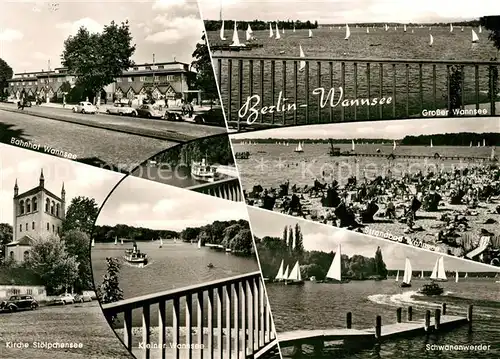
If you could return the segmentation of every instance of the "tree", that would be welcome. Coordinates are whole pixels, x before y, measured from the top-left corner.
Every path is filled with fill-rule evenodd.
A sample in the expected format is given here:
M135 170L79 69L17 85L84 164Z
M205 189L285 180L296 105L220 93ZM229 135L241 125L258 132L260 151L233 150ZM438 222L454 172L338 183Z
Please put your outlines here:
M303 243L303 236L299 224L297 223L295 227L295 246L294 250L297 254L301 255L302 254L304 250Z
M68 93L70 92L72 88L70 83L67 81L66 81L62 83L60 87L60 91L64 93Z
M123 299L123 292L119 285L119 280L120 264L116 258L106 257L107 265L107 273L104 275L102 284L97 287L96 293L101 304L105 304L115 302ZM114 323L117 318L116 314L111 316L106 319L111 323Z
M78 262L78 275L75 281L74 288L76 292L82 292L80 291L91 289L93 285L92 273L90 255L90 245L91 241L89 236L85 233L77 230L72 230L65 233L63 239L68 253L76 258Z
M7 244L11 242L13 237L13 229L11 225L6 223L0 223L0 263L3 263L5 259L5 255L6 245Z
M203 43L197 43L196 48L191 57L197 59L192 62L192 67L197 71L196 77L193 82L197 89L202 90L205 98L209 99L212 106L214 100L218 99L218 91L215 79L214 72L208 47L206 35L203 33L202 39Z
M71 203L68 207L62 227L63 232L67 232L73 230L78 230L85 233L90 236L92 232L94 224L98 214L99 208L94 199L80 196L72 199Z
M283 230L283 233L282 238L284 243L288 244L288 229L286 225Z
M8 88L8 84L7 80L11 79L13 76L13 71L11 67L2 59L0 57L0 99L4 99L5 97L6 92L4 89Z
M497 51L500 51L500 16L485 16L480 18L480 22L486 29L490 31L489 36L488 34L488 39L493 42L494 45L497 49Z
M56 236L49 236L45 238L39 237L34 239L31 248L29 256L25 262L25 266L41 278L49 293L56 293L73 285L78 275L78 261L76 257L69 254L66 249L65 244L61 239Z
M288 241L287 246L289 249L289 250L291 249L293 245L293 241L294 235L292 226L289 227Z
M385 264L383 260L382 253L380 247L377 247L377 249L375 255L374 263L375 267L375 273L381 277L386 278L387 276L387 269Z
M132 44L132 36L130 30L128 21L123 22L118 26L113 20L109 25L105 26L102 33L91 33L85 27L81 27L78 31L76 35L68 37L64 43L64 48L62 56L62 65L68 68L68 71L77 77L76 85L81 85L88 92L97 96L106 85L114 82L116 77L120 77L123 71L133 66L133 62L130 57L135 53L136 46Z

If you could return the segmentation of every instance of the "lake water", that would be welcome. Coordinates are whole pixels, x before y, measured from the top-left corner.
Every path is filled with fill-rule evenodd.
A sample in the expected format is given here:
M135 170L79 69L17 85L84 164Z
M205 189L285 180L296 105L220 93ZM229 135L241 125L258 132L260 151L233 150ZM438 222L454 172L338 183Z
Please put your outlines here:
M313 37L308 39L308 30L285 31L280 40L269 38L269 31L255 31L256 42L264 47L238 53L214 51L214 55L227 55L256 57L263 56L275 57L275 63L265 59L262 70L258 58L253 63L253 81L250 81L249 61L243 61L243 104L249 96L258 95L262 98L258 108L277 104L279 92L283 91L289 103L297 103L297 112L292 111L263 116L262 121L287 124L302 123L324 123L343 118L350 119L406 118L420 115L423 109L447 108L447 64L426 64L412 63L407 67L405 63L395 64L386 63L381 66L378 62L371 63L369 71L366 63L358 59L458 60L488 61L496 56L496 50L485 31L478 33L479 43L471 43L472 28L466 26L463 33L458 27L451 34L448 27L422 28L409 29L405 34L402 29L385 31L381 28L371 29L368 35L365 28L351 27L351 38L345 42L345 29L320 28L313 31ZM312 94L313 88L322 87L327 89L343 87L344 99L392 97L393 105L362 106L344 108L344 114L339 105L330 111L329 106L318 111L318 97ZM223 102L227 110L231 91L231 120L237 120L240 106L238 99L239 86L238 61L233 61L231 83L228 76L228 63L224 59L220 84ZM299 57L299 44L307 57L318 57L332 60L331 71L329 61L322 61L319 68L317 61L309 61L309 70L298 72L296 83L293 61L287 61L284 68L281 57ZM476 98L475 67L468 65L464 67L463 99L466 104L474 103ZM478 89L480 102L487 102L488 80L488 66L478 66ZM220 44L219 31L207 33L211 44ZM227 44L231 42L232 29L226 29ZM272 65L275 71L274 82L276 91L271 91L273 82ZM239 30L240 41L245 39L244 30ZM433 46L429 46L430 33L434 39ZM342 84L342 71L346 74ZM422 94L420 90L420 78L422 83ZM342 70L342 61L346 67Z
M138 242L138 249L147 254L150 260L148 265L142 268L130 264L122 259L125 249L131 248L131 245L120 245L96 243L92 251L92 264L95 284L99 285L102 281L103 276L106 272L106 257L119 258L121 265L119 281L125 299L212 281L258 271L258 264L256 258L244 258L220 252L204 247L198 250L197 245L182 242L164 241L163 248L159 248L158 242ZM156 306L151 310L152 325L156 325L158 316ZM135 326L140 324L140 311L134 311L133 322ZM207 268L208 263L213 263L214 268Z
M254 185L260 185L265 188L276 187L290 179L290 185L295 184L300 187L307 185L313 185L315 178L321 179L323 172L328 179L332 177L344 185L350 176L362 177L364 173L368 179L387 173L388 168L395 175L408 169L414 172L420 170L425 173L426 169L451 169L453 165L457 168L465 168L467 163L456 160L414 159L403 159L389 160L384 157L329 157L330 144L314 144L304 143L304 153L294 153L296 144L292 143L288 146L276 144L265 144L245 145L234 142L234 152L250 151L250 158L246 160L238 159L237 164L243 188L247 191L251 191ZM454 155L480 157L488 157L491 153L491 147L482 147L436 146L432 148L423 146L398 146L393 152L393 143L388 144L355 144L355 150L360 153L375 153L378 148L381 154L390 154L394 152L395 155L410 154L415 155L419 154L433 156L436 152L442 155ZM333 144L342 151L351 151L351 144Z
M467 326L448 332L430 335L428 339L422 337L402 338L385 342L379 346L354 352L338 352L338 349L327 350L325 357L361 359L376 358L390 359L409 358L443 358L466 359L473 357L482 358L500 358L500 306L499 283L495 283L495 279L469 279L457 283L453 282L439 283L445 290L445 295L433 298L416 295L416 291L427 281L414 279L411 288L401 289L393 279L382 281L353 281L341 285L306 282L304 286L267 285L267 291L278 336L282 331L345 328L346 312L352 312L352 328L357 329L373 328L377 314L382 316L382 324L396 322L396 308L403 307L403 321L406 317L406 307L413 306L413 320L424 318L425 311L440 308L441 303L447 303L447 314L466 316L468 304L474 305L473 316L473 333L467 334ZM426 344L471 345L491 345L490 351L473 353L456 351L446 352L425 350Z

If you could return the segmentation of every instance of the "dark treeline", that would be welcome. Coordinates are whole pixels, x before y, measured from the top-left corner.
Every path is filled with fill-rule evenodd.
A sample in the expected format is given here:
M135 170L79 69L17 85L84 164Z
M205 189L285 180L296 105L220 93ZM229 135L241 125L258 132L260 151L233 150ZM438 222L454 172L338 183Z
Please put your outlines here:
M202 246L209 244L221 245L225 248L230 248L233 253L244 255L254 255L255 252L253 244L252 237L248 221L241 219L242 220L220 221L215 221L211 224L200 227L188 227L180 232L180 239L185 242L196 242L201 241Z
M459 273L460 278L463 278L466 273L468 278L493 278L498 277L498 272L467 272L463 271ZM396 277L398 270L388 270L388 277ZM455 278L455 271L446 271L447 278ZM418 270L413 270L412 275L414 278L418 278L422 272ZM424 277L427 278L431 275L432 271L424 271ZM399 270L401 276L403 274L404 268Z
M449 27L450 23L454 26L468 26L477 27L481 24L481 20L473 20L469 21L455 21L443 23L442 22L436 23L406 23L392 22L382 23L378 22L376 23L359 23L349 24L350 26L371 27L375 26L376 27L383 27L387 24L390 27L407 25L405 26L410 27L418 27L422 26L427 27L431 26L436 27ZM320 27L336 26L336 27L340 26L342 27L346 25L344 22L340 24L320 24Z
M161 238L166 239L175 238L179 238L179 232L168 230L155 230L147 228L129 226L124 224L118 224L112 227L110 226L94 226L93 238L99 242L114 242L115 238L122 239L126 239L138 241L146 241L157 240Z
M246 30L249 23L253 31L264 30L269 30L269 24L272 24L274 32L275 28L275 24L277 23L280 29L289 29L291 30L295 27L296 30L303 29L314 29L318 28L318 21L311 22L310 20L303 22L299 20L273 21L266 21L254 20L252 21L237 21L238 29L242 30ZM219 31L222 25L222 21L218 20L204 20L206 31ZM224 20L225 29L234 29L234 20Z
M352 140L353 139L291 139L281 138L279 139L268 138L266 139L255 139L247 140L243 139L238 141L234 141L234 143L241 143L246 141L250 141L254 143L272 144L278 142L287 142L290 144L296 144L299 142L307 144L327 144L331 143L338 144L351 144ZM385 139L370 139L356 138L355 141L358 142L381 143L392 143L393 140Z
M208 162L209 164L230 165L234 165L234 160L228 135L218 135L211 137L201 139L168 149L153 159L159 163L167 163L171 166L176 166L182 164L189 166L192 161L201 161L204 157Z
M335 252L307 251L303 249L303 235L299 225L297 223L294 227L284 227L282 238L265 236L261 239L255 238L257 249L262 270L264 277L273 278L276 276L282 260L284 260L284 266L294 267L296 261L300 261L302 278L309 278L313 276L318 280L324 279L332 263ZM342 255L342 277L357 280L362 280L376 278L387 279L387 271L380 248L377 248L374 259L356 255L350 258L346 255Z
M476 133L462 132L460 133L433 134L431 135L406 136L400 141L401 145L429 145L431 138L433 142L433 145L438 146L442 145L451 146L469 146L472 141L472 146L477 146L478 142L482 147L484 138L486 146L495 146L500 144L500 133Z

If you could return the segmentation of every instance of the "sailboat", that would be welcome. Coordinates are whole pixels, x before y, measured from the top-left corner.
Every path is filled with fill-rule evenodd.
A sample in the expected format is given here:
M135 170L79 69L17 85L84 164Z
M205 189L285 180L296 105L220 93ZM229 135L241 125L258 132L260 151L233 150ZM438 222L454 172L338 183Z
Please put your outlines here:
M405 287L411 287L412 269L412 267L409 259L407 258L406 257L405 265L405 269L403 278L403 282L401 283L400 287L404 288Z
M370 33L369 28L367 28L366 31L368 33Z
M355 151L355 144L354 140L352 140L351 145L351 151Z
M306 61L300 61L299 71L303 71L304 70L306 65ZM305 55L303 50L300 44L299 46L300 52L300 56L301 58L305 58Z
M461 32L464 32L464 27L462 27L461 30Z
M199 240L197 245L198 249L201 249L202 245L201 244L201 239Z
M466 279L468 277L468 273L465 273L464 279Z
M269 26L269 30L270 32L269 36L271 39L274 35L272 27L272 25L270 22Z
M117 245L117 237L115 237L114 245Z
M469 147L472 147L472 142L471 140Z
M246 40L249 41L253 39L253 32L250 26L250 24L248 24L248 27L246 31Z
M424 272L422 269L420 277L422 279L424 279Z
M385 24L385 31L388 31L389 28L387 24Z
M160 240L159 248L162 248L163 244L163 240L161 237Z
M395 150L397 146L395 141L393 141L393 150Z
M275 37L277 40L281 38L277 22L276 25L276 35Z
M411 33L413 34L414 33L414 29L412 29Z
M242 44L241 44L239 39L237 27L237 23L235 21L234 28L232 41L231 47L242 47L246 45Z
M350 36L350 30L348 24L346 24L346 35L344 40L348 40Z
M481 33L482 33L482 28L480 24L478 32Z
M304 152L301 142L299 141L298 145L297 146L294 151L295 152L300 153Z
M456 272L455 278L455 282L457 282L458 284L459 280L459 274L457 270Z
M477 43L479 40L479 38L475 31L472 28L471 32L472 30L472 43Z
M121 245L125 244L124 243L122 238L121 241Z
M94 247L95 245L95 241L93 238L91 242L91 247Z
M301 276L300 267L299 261L298 260L289 275L285 280L285 284L288 285L303 285L304 283Z
M295 26L294 24L293 30L294 34L296 31Z
M486 143L484 138L483 141L483 145L481 146L486 147Z
M407 32L407 28L405 24L404 27L404 32Z
M275 281L281 281L285 278L283 278L284 260L282 260L277 274L275 278Z
M309 32L308 37L311 38L313 37L313 34L311 29L309 29Z
M444 267L444 257L440 257L436 262L431 275L430 278L431 279L435 281L447 281L447 279Z
M289 266L287 265L284 272L283 273L283 278L281 279L286 280L288 278L289 274Z
M349 281L347 280L342 280L342 273L341 268L342 270L341 258L342 254L341 253L341 245L339 244L336 252L333 259L330 267L326 275L326 279L330 282L335 283L345 283Z
M222 24L220 31L220 39L224 41L225 40L227 40L224 35L224 21L223 19Z
M450 32L453 32L453 26L450 22Z
M434 41L432 34L430 34L430 39L429 46L432 46Z
M430 148L433 148L433 143L431 138L430 143Z
M399 280L399 271L398 269L395 281L398 282Z
M481 145L479 141L477 144L477 147L481 147Z

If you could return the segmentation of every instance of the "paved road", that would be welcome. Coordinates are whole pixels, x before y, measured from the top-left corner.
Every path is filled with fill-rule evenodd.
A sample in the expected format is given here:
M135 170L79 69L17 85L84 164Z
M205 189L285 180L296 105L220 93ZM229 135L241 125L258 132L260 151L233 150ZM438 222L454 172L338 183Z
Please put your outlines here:
M33 116L21 113L14 113L0 110L0 142L11 143L12 138L40 145L40 151L44 151L43 146L49 146L56 149L69 152L77 156L76 160L87 164L110 169L120 166L129 170L159 152L177 144L176 142L155 139L113 131Z
M124 359L132 357L107 323L97 302L62 306L43 307L33 311L28 311L13 313L0 313L0 358L5 359ZM83 348L47 349L35 348L33 342L81 343ZM9 347L9 342L19 342L28 344L28 348L18 349Z
M23 111L18 111L16 105L4 103L0 103L0 109L46 117L63 122L68 122L77 124L121 131L129 133L178 142L182 142L194 139L227 132L226 128L202 125L186 122L174 122L162 120L135 118L125 116L121 116L100 114L91 115L87 114L73 113L70 108L63 109L38 106L27 108Z

